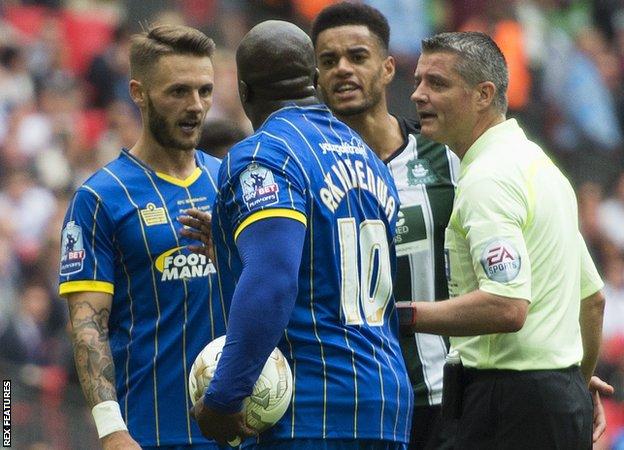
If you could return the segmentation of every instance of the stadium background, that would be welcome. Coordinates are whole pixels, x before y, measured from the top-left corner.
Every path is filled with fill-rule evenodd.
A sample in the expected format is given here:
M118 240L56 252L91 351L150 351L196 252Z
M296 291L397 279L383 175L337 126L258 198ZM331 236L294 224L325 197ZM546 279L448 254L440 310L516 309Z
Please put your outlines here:
M60 226L71 193L89 174L116 156L121 146L131 146L139 133L140 118L127 93L128 37L144 24L155 22L184 23L201 29L216 40L214 105L209 114L208 135L214 143L231 133L251 131L238 100L234 51L241 37L257 22L271 17L294 21L308 31L311 18L331 0L1 0L0 5L0 376L12 380L12 446L22 449L96 449L97 438L74 371L67 326L65 302L56 295ZM532 136L554 157L573 181L578 197L581 229L606 282L607 309L605 313L604 344L597 373L616 386L617 395L604 401L610 421L606 435L594 448L624 448L624 170L624 2L616 0L368 0L388 16L392 31L391 49L398 62L397 75L390 92L391 111L413 117L414 107L409 100L420 39L437 31L474 29L489 32L503 49L510 67L510 115L518 118Z

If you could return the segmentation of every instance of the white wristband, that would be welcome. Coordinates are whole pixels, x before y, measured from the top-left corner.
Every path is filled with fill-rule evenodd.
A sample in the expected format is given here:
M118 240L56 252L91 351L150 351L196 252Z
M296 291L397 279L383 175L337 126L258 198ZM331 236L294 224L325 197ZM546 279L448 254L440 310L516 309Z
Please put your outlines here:
M92 409L92 413L98 433L99 438L102 438L114 432L122 430L127 431L127 427L122 417L119 404L114 401L105 401L95 405Z

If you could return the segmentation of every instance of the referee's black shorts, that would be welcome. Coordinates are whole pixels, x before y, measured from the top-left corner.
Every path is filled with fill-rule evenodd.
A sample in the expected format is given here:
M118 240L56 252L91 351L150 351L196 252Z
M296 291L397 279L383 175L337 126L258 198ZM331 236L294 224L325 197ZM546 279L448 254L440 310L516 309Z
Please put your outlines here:
M538 450L545 449L585 450L592 448L593 406L590 394L579 368L575 366L568 369L527 371L465 369L465 390L455 450L502 450L507 449Z

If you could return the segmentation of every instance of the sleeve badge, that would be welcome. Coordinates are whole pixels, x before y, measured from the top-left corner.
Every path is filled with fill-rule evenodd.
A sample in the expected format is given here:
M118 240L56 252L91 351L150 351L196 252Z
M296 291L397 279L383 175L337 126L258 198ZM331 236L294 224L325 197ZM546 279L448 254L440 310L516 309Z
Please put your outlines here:
M271 170L256 163L252 163L240 174L240 183L242 188L243 200L249 210L267 206L278 203L279 199L279 186L275 181L274 176Z
M61 276L65 276L80 272L83 267L83 263L85 256L85 252L83 243L82 228L73 221L67 223L62 232L61 249L60 274Z
M511 243L503 239L496 238L488 243L483 250L481 258L481 264L488 278L499 283L506 283L515 279L519 274L521 266L521 258L518 252Z

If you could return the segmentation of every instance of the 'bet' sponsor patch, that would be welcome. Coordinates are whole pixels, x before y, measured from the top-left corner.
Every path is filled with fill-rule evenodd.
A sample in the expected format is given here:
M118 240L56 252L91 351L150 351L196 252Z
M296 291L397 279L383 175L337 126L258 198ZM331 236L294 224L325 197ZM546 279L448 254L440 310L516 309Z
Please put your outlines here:
M504 283L514 280L519 273L521 266L521 258L518 252L509 241L497 238L489 242L485 247L482 253L481 259L481 263L484 270L489 279L497 282Z
M76 225L74 221L70 221L66 225L62 232L61 252L60 275L65 276L73 274L81 271L83 267L83 263L85 256L85 252L83 242L82 230L80 226Z
M243 194L243 199L245 203L250 210L259 207L263 207L277 203L279 199L279 187L275 181L273 173L267 168L256 163L251 163L246 170L241 173L240 178Z

